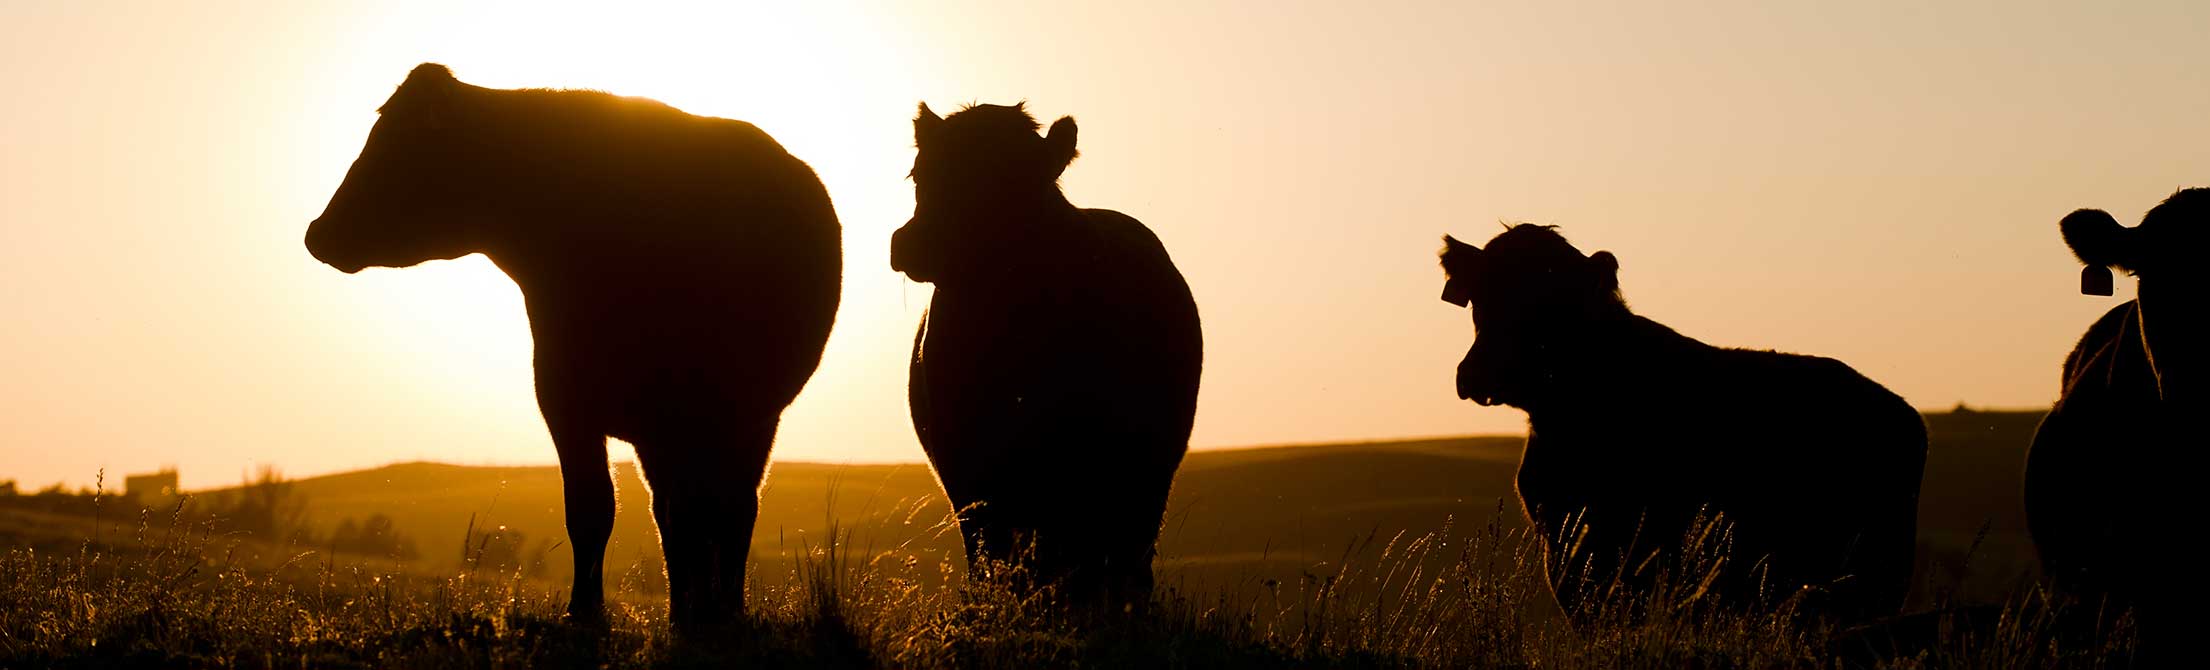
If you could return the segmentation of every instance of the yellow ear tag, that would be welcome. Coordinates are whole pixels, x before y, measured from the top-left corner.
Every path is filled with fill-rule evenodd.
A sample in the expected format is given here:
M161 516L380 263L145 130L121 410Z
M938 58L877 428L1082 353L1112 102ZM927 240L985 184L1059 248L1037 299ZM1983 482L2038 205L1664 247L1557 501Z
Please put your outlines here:
M2114 292L2114 279L2113 274L2109 268L2102 266L2086 266L2081 273L2081 293L2085 295L2100 296L2111 296Z

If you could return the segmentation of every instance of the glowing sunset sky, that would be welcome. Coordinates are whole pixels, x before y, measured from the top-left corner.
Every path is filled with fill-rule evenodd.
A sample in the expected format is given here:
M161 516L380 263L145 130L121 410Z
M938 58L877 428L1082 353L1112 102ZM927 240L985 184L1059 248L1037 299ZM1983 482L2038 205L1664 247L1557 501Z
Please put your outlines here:
M2210 3L1714 3L966 2L796 3L0 2L0 466L27 488L177 464L187 486L225 485L260 463L300 476L420 458L479 464L553 462L531 391L529 333L517 290L482 257L346 276L314 261L300 243L367 135L376 108L417 62L440 61L474 85L592 87L756 123L820 172L845 225L843 310L819 373L785 418L777 459L920 461L905 409L905 356L930 289L889 272L886 243L910 213L913 106L1027 100L1040 117L1077 116L1083 153L1063 182L1075 204L1123 210L1153 227L1190 280L1205 319L1208 358L1195 440L1200 447L1523 431L1522 413L1455 400L1450 379L1472 335L1465 313L1439 302L1438 235L1486 240L1503 220L1558 224L1584 251L1613 250L1636 310L1710 343L1815 353L1842 359L1921 406L2041 406L2054 398L2061 356L2110 299L2083 297L2054 222L2074 207L2106 207L2127 223L2181 185L2210 184Z

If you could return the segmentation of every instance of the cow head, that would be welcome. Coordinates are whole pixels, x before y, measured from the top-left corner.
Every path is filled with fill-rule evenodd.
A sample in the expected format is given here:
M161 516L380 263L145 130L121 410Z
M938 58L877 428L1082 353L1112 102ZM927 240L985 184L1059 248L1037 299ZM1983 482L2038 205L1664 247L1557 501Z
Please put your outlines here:
M481 155L465 124L480 89L457 81L443 65L424 64L416 68L379 111L380 116L362 150L320 217L311 223L304 240L312 256L348 274L371 266L406 267L430 260L455 258L483 250L483 229L489 216L477 168Z
M1457 395L1484 405L1506 404L1528 410L1548 395L1556 373L1601 320L1625 311L1618 289L1616 257L1604 250L1585 257L1551 227L1519 224L1491 240L1486 250L1446 237L1440 259L1447 278L1441 299L1470 309L1477 337L1457 370Z
M917 155L910 175L915 185L916 208L911 219L892 236L891 267L917 281L936 282L988 275L988 270L1043 251L1035 242L1043 234L1044 213L1067 206L1057 180L1076 155L1076 126L1072 117L1061 117L1044 136L1037 136L1038 123L1020 106L975 105L942 119L922 103L914 123Z
M2143 339L2164 400L2202 402L2210 370L2204 370L2205 349L2210 343L2210 268L2205 267L2199 255L2210 241L2210 188L2181 189L2145 215L2138 227L2124 227L2103 210L2083 209L2064 217L2059 224L2065 242L2087 268L2084 293L2109 295L2099 284L2108 284L2108 267L2126 272L2138 279L2137 305Z

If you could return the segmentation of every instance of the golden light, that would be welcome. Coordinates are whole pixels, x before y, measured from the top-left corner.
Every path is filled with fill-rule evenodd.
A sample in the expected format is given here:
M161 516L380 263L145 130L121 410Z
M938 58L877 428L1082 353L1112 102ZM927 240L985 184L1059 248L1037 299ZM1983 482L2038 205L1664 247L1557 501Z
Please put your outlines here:
M897 362L924 295L900 305L896 291L883 290L898 280L882 266L889 232L911 205L903 174L910 155L905 119L915 99L891 34L879 29L882 19L854 8L822 3L714 3L599 5L500 4L424 9L411 16L384 16L360 26L376 58L345 64L344 76L316 84L331 96L365 103L358 114L331 114L316 133L318 154L329 156L332 188L375 120L371 110L419 62L443 62L467 83L494 88L583 88L659 100L691 113L744 120L760 127L813 167L827 185L846 228L846 298L823 365L785 424L784 443L829 444L828 451L800 450L802 457L836 459L911 437L902 421L902 396L860 371ZM451 407L526 431L539 430L531 388L528 321L516 286L485 258L474 256L399 270L371 270L345 280L354 300L348 328L363 354L381 354L406 386L393 394L423 396L423 406ZM833 416L850 409L853 394L883 397L863 402L890 416L858 428ZM546 460L542 444L494 445L479 456L492 460ZM805 398L821 396L842 408L809 407ZM865 298L849 288L856 284L868 286Z

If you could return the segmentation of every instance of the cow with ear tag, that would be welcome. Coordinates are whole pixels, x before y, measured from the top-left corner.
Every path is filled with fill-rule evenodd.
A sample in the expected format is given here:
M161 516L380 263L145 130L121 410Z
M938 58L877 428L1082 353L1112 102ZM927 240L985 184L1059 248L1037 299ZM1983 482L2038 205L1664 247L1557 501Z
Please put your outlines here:
M1583 255L1550 226L1512 225L1482 248L1445 237L1443 301L1469 309L1477 336L1457 370L1457 396L1482 404L1524 409L1531 427L1515 484L1525 512L1547 541L1549 578L1560 604L1581 624L1624 608L1632 615L1658 580L1702 580L1684 546L1688 534L1714 517L1732 533L1720 572L1710 584L1719 599L1740 605L1808 590L1807 607L1845 622L1896 613L1910 585L1918 493L1926 451L1926 429L1916 410L1885 388L1832 359L1710 346L1630 311L1620 292L1618 258L1606 251Z
M980 571L1015 562L1078 608L1114 611L1144 606L1153 585L1151 562L1171 484L1191 434L1202 362L1202 335L1192 294L1160 241L1143 223L1115 211L1077 208L1062 194L1057 181L1077 153L1075 120L1061 117L1042 137L1024 106L977 105L941 118L923 104L914 123L917 152L911 175L915 189L915 214L892 237L890 267L935 288L911 355L909 394L915 431L957 514L970 563Z
M2133 609L2141 626L2141 653L2162 663L2192 655L2191 613L2206 596L2195 575L2193 540L2176 530L2195 520L2202 505L2193 495L2194 453L2210 442L2203 425L2210 416L2205 360L2210 342L2210 275L2197 256L2210 240L2210 188L2182 189L2149 211L2137 227L2125 227L2104 210L2082 209L2061 219L2061 238L2083 264L2082 293L2105 296L2113 294L2112 267L2137 277L2136 298L2113 308L2089 327L2063 363L2059 399L2039 426L2026 462L2024 494L2029 528L2045 572L2061 590L2113 611Z
M535 339L535 389L561 467L567 527L576 570L569 614L588 623L602 618L604 559L616 508L605 443L610 435L633 444L647 482L666 560L673 622L681 632L726 622L741 611L747 553L770 449L783 411L815 371L838 306L841 268L840 225L815 173L758 128L740 121L694 116L656 102L589 91L487 89L459 82L443 65L425 64L414 70L386 103L362 151L304 241L312 256L346 273L482 253L518 284Z

